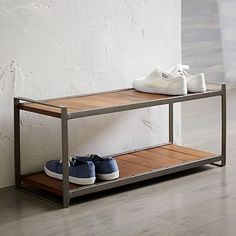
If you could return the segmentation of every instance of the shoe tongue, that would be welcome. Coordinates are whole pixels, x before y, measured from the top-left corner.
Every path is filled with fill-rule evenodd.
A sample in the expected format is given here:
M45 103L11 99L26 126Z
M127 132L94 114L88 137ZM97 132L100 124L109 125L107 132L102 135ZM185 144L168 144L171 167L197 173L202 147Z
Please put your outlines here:
M177 64L177 68L182 71L185 70L189 70L189 65L187 65Z
M158 67L156 67L149 75L148 77L157 77L157 78L161 76L162 72L160 68Z
M90 155L80 156L76 156L70 157L69 163L70 161L70 166L76 166L83 163L88 162L94 161L109 160L112 158L111 156L101 157L95 154L88 154Z
M77 163L86 162L94 160L94 158L100 158L100 157L94 154L87 154L89 155L79 156L80 155L71 157L71 160L70 161L76 165Z
M70 166L74 166L73 167L85 162L86 161L76 157L73 157L68 161L70 162Z
M97 155L92 155L93 162L94 161L99 161L103 159L103 158Z
M168 71L173 77L177 77L186 73L185 70L189 70L189 66L187 65L178 64L177 66L170 68L170 70Z
M169 77L169 73L160 67L158 66L156 66L155 70L149 75L153 77L159 78L161 77L165 79L169 79L170 75Z
M181 75L179 74L182 73L182 70L178 69L178 67L175 67L171 69L170 68L169 72L173 77L177 77Z
M112 159L112 156L109 156L101 157L97 155L93 155L92 154L93 158L92 157L93 161L97 162L95 161L103 161L101 160L106 161Z
M164 69L160 68L162 67L156 66L155 70L154 71L156 74L161 75L163 73L165 73Z

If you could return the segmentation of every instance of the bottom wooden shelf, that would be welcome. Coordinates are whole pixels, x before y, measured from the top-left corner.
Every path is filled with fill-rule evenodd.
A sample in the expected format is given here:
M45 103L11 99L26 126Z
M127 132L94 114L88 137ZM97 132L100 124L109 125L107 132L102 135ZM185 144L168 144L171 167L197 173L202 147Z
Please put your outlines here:
M162 146L134 152L128 154L117 156L116 157L120 172L120 178L116 180L112 181L98 181L93 185L85 186L81 186L74 184L70 184L70 188L71 192L75 192L81 190L87 190L91 188L97 189L93 192L99 191L99 186L101 190L110 188L109 186L114 187L118 186L125 185L125 180L146 175L146 177L148 173L156 173L163 170L168 169L175 168L179 166L184 166L191 163L202 163L202 165L210 163L211 162L203 162L209 159L209 161L213 158L217 158L217 156L211 153L171 144ZM34 187L40 188L61 196L63 195L62 188L62 181L49 177L43 172L27 175L22 176L21 179L22 183L25 183ZM192 168L197 166L190 166L186 169ZM84 191L84 194L89 193L89 191ZM112 186L111 186L112 182L116 183ZM108 185L107 188L103 186ZM152 178L151 174L149 178ZM132 184L132 181L128 182ZM139 181L143 180L141 178Z

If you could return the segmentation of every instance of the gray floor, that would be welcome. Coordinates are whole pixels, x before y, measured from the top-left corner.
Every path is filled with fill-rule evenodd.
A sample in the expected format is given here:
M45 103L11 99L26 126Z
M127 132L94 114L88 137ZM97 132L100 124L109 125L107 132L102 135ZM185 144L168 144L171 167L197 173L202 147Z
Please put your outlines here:
M10 188L0 190L0 235L6 236L27 235L113 235L187 235L212 235L216 236L229 235L235 236L236 226L236 161L234 153L236 149L236 113L234 108L236 103L236 90L229 90L228 95L228 160L227 167L223 168L208 166L168 177L149 181L131 189L125 188L99 195L86 201L82 201L66 209L60 209L33 197ZM183 105L183 139L184 143L194 147L202 147L208 150L219 151L219 139L217 126L220 121L220 115L217 111L219 104L217 99L209 99L201 102L187 103Z

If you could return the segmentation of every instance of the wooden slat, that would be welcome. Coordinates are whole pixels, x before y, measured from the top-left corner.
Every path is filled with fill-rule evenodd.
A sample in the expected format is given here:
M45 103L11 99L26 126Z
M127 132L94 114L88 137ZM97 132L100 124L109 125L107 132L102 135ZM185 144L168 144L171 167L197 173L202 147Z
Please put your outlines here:
M117 95L111 94L103 94L105 95L101 95L101 99L110 101L114 104L121 105L125 105L134 103L134 98L132 97L126 96L122 96L118 94ZM141 99L138 100L141 101Z
M53 105L61 105L72 108L73 109L75 109L79 111L89 110L98 108L98 107L94 105L90 105L79 102L80 99L78 98L75 98L71 99L63 99L50 101L49 103Z
M145 159L156 160L158 160L162 165L167 166L180 164L185 162L185 160L176 159L176 158L165 155L165 156L159 153L155 152L151 152L148 150L144 151L142 151L134 153L131 154L136 155L142 157L144 160L145 162Z
M120 99L121 98L125 100L129 101L133 103L142 102L144 101L144 98L142 97L128 95L124 94L120 94L119 92L115 92L113 93L103 94L104 97L111 98L116 98Z
M116 158L120 173L120 178L122 178L136 175L138 174L150 172L152 169L152 168L134 163L129 162L125 160L119 159L119 157Z
M98 108L112 107L115 106L129 104L133 102L131 101L125 100L118 98L110 98L110 99L102 95L96 95L92 96L88 96L82 97L75 99L78 102L85 105L94 106Z
M58 105L61 103L62 103L67 106L72 108L76 108L82 110L89 110L97 108L101 108L114 106L114 104L110 101L105 101L101 99L100 100L98 96L87 96L83 97L75 98L71 99L59 100L52 101L50 102Z
M148 167L152 169L155 169L167 166L162 163L160 163L160 162L157 158L155 159L151 159L145 158L145 160L143 159L144 158L136 155L129 154L124 155L118 157L120 158L118 159L123 160L136 164Z
M207 152L203 151L196 150L191 148L179 146L177 145L165 145L167 146L163 146L162 149L170 150L176 153L176 152L190 155L196 157L202 158L204 157L208 157L212 156L212 153Z
M147 100L151 100L162 99L169 98L172 96L158 94L146 93L140 92L133 89L132 90L128 90L117 92L118 93L122 96L125 95L134 97L143 98Z
M174 158L177 159L185 161L195 160L199 159L195 156L192 156L187 154L176 152L174 152L174 151L161 148L157 148L159 149L152 149L148 150L148 152L154 153L159 156L166 157Z

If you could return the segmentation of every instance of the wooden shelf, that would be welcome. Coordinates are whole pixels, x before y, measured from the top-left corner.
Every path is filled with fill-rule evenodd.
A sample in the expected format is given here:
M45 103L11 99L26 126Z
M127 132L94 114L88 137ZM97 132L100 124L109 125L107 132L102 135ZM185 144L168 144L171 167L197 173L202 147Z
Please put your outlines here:
M135 103L143 102L153 100L168 98L169 96L162 95L156 94L150 94L138 92L133 89L125 89L127 90L122 90L114 92L110 92L92 95L79 96L70 98L71 97L60 99L54 99L49 101L45 101L46 104L54 105L59 106L66 106L69 113L73 113L92 110L94 109L107 108L123 105L129 105ZM61 117L61 109L59 108L51 107L35 103L23 103L19 105L19 109L26 110L28 111L56 117Z
M60 118L61 116L61 106L67 107L67 111L70 116L70 118L74 118L87 116L128 110L151 106L164 104L168 104L169 101L174 102L179 102L187 100L191 100L200 98L202 97L215 96L221 91L214 90L216 91L210 90L204 93L196 93L190 94L183 96L172 96L157 94L152 94L139 92L133 89L123 89L125 90L114 91L97 94L80 96L61 98L56 98L51 100L47 100L43 101L44 105L37 102L38 101L33 102L21 103L18 105L18 109L24 110L49 116ZM53 105L59 107L52 107L47 105Z
M145 175L149 173L160 171L163 169L169 168L195 162L215 157L214 154L193 149L176 145L171 144L164 146L142 150L123 155L117 156L116 157L120 172L120 178L116 180L112 181L98 181L93 185L85 186L81 186L74 184L70 184L70 190L79 190L98 187L99 185L110 184L113 182L118 182L128 178L133 178L137 176ZM62 181L49 177L43 172L38 173L22 176L21 179L22 182L33 186L39 188L43 189L58 195L63 195L62 188ZM124 184L118 184L119 186Z

